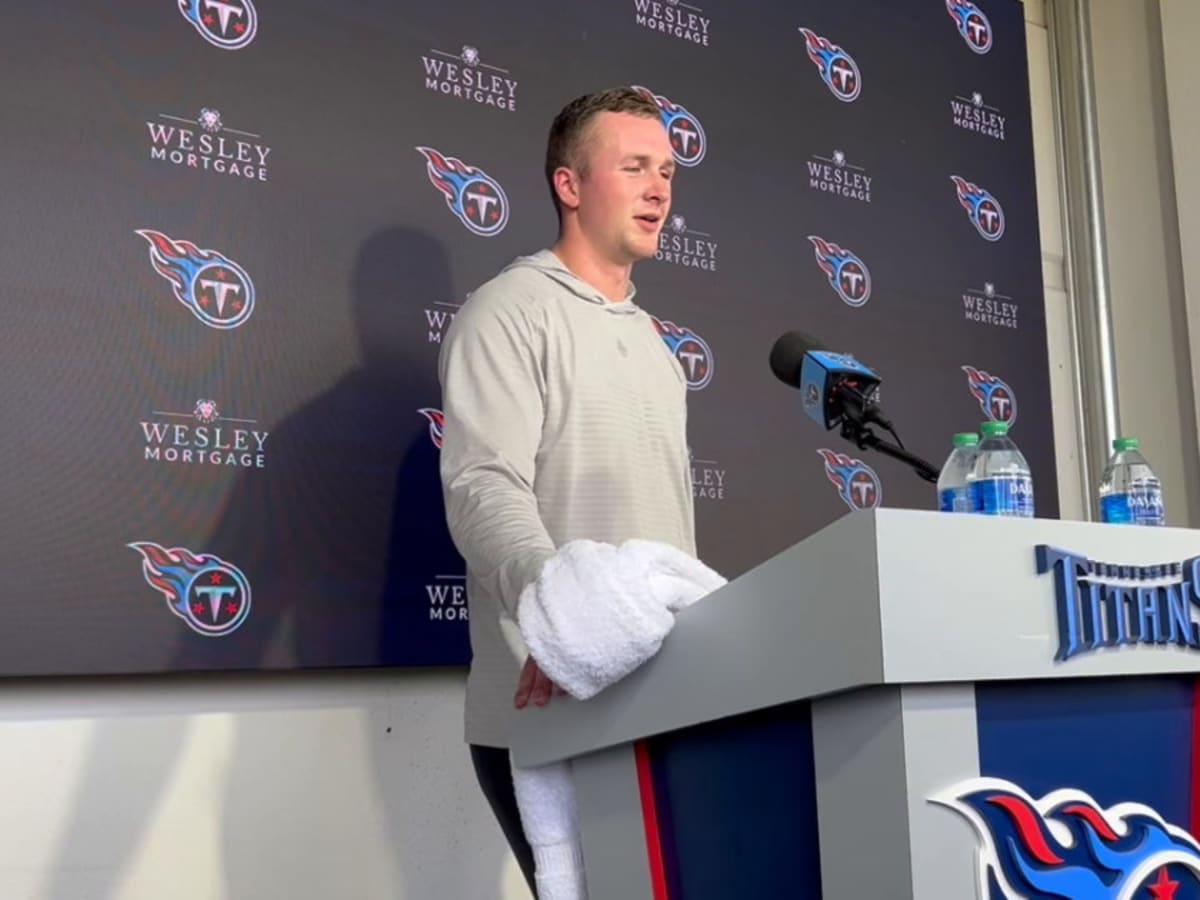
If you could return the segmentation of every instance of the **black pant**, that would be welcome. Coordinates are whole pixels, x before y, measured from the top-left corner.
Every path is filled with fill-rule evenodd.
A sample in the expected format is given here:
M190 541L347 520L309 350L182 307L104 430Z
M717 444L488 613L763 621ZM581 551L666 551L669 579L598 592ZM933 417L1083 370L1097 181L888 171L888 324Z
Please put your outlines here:
M534 877L535 867L532 851L523 831L512 778L510 755L508 749L470 745L470 753L478 781L535 898L536 890Z

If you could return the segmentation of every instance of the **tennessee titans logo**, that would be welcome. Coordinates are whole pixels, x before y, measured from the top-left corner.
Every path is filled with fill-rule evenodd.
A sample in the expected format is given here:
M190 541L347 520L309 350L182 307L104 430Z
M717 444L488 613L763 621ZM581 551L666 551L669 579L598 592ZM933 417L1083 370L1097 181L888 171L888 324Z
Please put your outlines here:
M247 46L255 37L257 30L257 13L251 0L179 0L179 11L207 42L222 49L235 50Z
M1034 898L1070 898L1074 900L1183 900L1200 896L1200 844L1182 828L1166 823L1156 811L1138 803L1121 803L1103 810L1088 794L1072 789L1057 790L1036 801L1012 782L993 778L969 779L930 799L957 812L971 822L980 843L978 896L992 900L1030 900Z
M1003 211L999 203L990 193L974 184L956 175L950 176L956 187L958 199L982 238L989 241L998 241L1003 236L1005 228L1005 220Z
M880 506L882 497L882 487L879 477L872 468L861 461L829 449L822 448L817 451L823 460L826 474L831 483L837 487L842 500L852 510L874 509Z
M651 316L654 327L672 354L681 365L689 390L701 390L711 382L714 369L713 353L706 341L693 331Z
M430 440L437 449L441 450L443 445L444 415L442 411L435 408L422 408L417 411L428 420L428 428Z
M698 119L681 106L647 88L634 85L634 89L653 101L659 107L662 123L667 132L675 159L679 165L690 167L698 166L704 159L707 148L707 141L703 128Z
M155 271L170 283L175 297L199 320L210 327L225 330L236 328L248 320L255 308L255 289L249 276L240 265L214 250L203 250L187 240L175 240L160 232L144 229L135 232L148 242L150 258Z
M836 98L844 102L852 102L859 97L861 90L861 77L859 69L852 57L841 48L807 28L801 27L800 31L805 37L808 55L819 71L822 79Z
M830 285L847 305L854 307L860 307L866 304L870 298L871 290L871 277L866 265L853 253L825 240L818 236L810 235L809 240L813 244L816 261L827 276Z
M970 392L979 403L980 409L990 420L1004 422L1012 427L1017 417L1017 401L1013 391L1009 385L997 377L968 365L961 367L968 378Z
M947 11L954 21L959 32L970 49L978 54L986 54L992 48L993 35L990 23L985 14L973 3L968 0L946 0Z
M503 230L509 220L509 201L500 184L477 167L469 166L455 158L443 156L439 151L426 147L415 148L426 157L429 181L444 194L447 206L472 233L485 237L495 236Z
M163 595L171 612L180 617L195 632L207 637L220 637L230 634L244 623L251 609L251 594L249 582L238 568L210 554L195 554L189 550L178 547L168 549L151 542L135 542L127 545L142 555L143 575L147 583Z

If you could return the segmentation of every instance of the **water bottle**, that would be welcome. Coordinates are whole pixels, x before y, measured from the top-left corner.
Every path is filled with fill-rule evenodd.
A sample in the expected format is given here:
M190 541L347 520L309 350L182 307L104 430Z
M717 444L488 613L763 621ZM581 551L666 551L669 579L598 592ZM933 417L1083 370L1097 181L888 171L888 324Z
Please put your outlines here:
M957 433L953 439L953 449L943 466L937 484L940 512L973 512L975 508L975 499L972 488L973 471L978 451L979 437L974 433Z
M1113 452L1103 473L1099 490L1102 521L1109 523L1161 526L1166 523L1160 482L1138 449L1140 441L1132 437L1122 437L1113 441Z
M988 515L1032 518L1034 514L1034 497L1031 473L1027 462L1014 442L1008 436L1008 424L1001 422L984 422L981 427L983 439L979 446L973 474L973 484L976 511Z

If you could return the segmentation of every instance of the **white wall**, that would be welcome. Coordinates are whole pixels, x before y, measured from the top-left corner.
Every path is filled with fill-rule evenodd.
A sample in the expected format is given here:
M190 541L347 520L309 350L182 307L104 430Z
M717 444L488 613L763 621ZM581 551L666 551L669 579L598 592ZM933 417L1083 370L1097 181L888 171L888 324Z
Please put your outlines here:
M1163 56L1164 21L1160 21L1159 0L1090 0L1105 228L1107 232L1119 401L1122 431L1140 437L1146 454L1162 480L1169 524L1200 526L1200 475L1197 458L1196 399L1193 384L1193 348L1184 293L1178 213L1175 198L1176 167L1173 159ZM1171 113L1188 112L1195 128L1196 67L1194 44L1200 33L1195 0L1167 1L1174 26L1166 30L1182 75L1190 65L1191 78L1173 77L1171 86L1177 101ZM1184 183L1198 197L1193 166ZM1197 162L1193 131L1189 151Z
M461 736L462 678L454 673L361 672L287 675L6 682L0 688L0 893L5 900L276 900L515 900L529 896L476 787ZM1078 518L1083 510L1077 486L1069 338L1044 4L1030 0L1026 7L1052 379L1063 515Z
M476 786L461 735L461 676L446 674L343 672L324 674L5 682L0 699L0 896L8 900L103 900L108 897L135 900L331 900L528 900L529 895Z
M1175 195L1174 210L1177 218L1181 256L1183 297L1193 380L1200 363L1200 105L1195 90L1200 83L1200 55L1196 51L1196 43L1200 36L1200 4L1193 0L1160 0L1165 82ZM1193 390L1193 411L1196 422L1200 422L1200 391ZM1200 521L1193 519L1191 524L1198 525Z
M1044 0L1025 0L1026 36L1028 52L1035 167L1050 373L1060 510L1063 519L1083 519L1086 506L1079 475L1079 433L1074 410L1075 385L1072 342L1070 328L1070 295L1066 274L1064 230L1052 85L1051 55Z

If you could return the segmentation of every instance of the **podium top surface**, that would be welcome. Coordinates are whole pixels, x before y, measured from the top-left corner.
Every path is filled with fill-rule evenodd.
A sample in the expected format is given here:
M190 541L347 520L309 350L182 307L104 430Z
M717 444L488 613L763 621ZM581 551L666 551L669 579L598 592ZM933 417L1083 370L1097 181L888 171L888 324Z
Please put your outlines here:
M657 657L586 703L558 697L545 708L517 711L512 750L518 766L538 765L707 721L871 685L1200 672L1200 563L1200 531L882 509L852 513L771 559L681 613ZM1043 573L1038 572L1038 546L1065 551L1043 553Z

